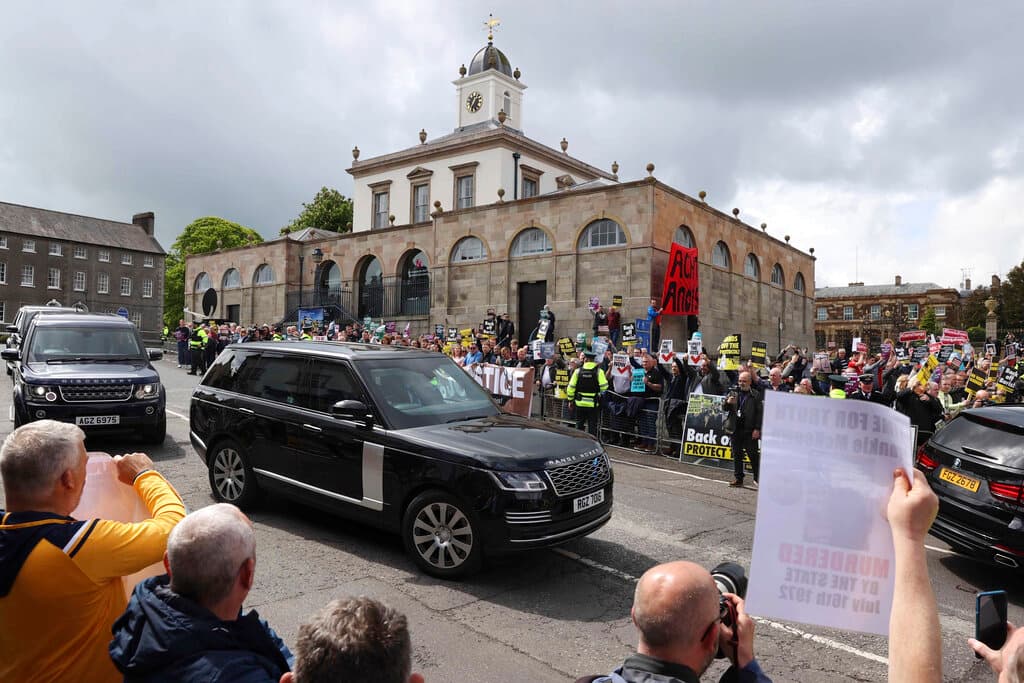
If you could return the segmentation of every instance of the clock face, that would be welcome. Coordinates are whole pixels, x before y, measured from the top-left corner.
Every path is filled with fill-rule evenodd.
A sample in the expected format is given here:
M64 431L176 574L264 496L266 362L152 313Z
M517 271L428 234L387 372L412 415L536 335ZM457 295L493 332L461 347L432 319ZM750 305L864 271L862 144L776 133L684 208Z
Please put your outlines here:
M478 92L475 91L470 93L466 101L466 107L467 111L474 113L480 110L483 100L482 95Z

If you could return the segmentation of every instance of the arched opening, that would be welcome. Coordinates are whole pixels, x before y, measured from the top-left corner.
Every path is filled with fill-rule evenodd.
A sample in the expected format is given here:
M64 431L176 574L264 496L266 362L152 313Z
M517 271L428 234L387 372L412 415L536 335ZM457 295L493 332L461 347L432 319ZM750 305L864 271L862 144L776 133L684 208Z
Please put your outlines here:
M621 226L614 220L605 218L591 222L581 234L577 246L577 250L586 250L606 247L623 246L627 244L626 236Z
M474 236L467 236L457 242L452 252L451 261L452 264L459 264L474 261L483 260L487 258L486 248L481 240Z
M315 278L315 289L316 295L314 300L318 306L341 305L342 283L340 267L332 260L326 260L318 266Z
M712 264L715 266L727 269L731 269L731 259L728 247L722 241L718 241L713 248L712 257Z
M357 280L359 287L359 306L358 315L361 319L367 316L380 318L383 314L383 272L380 260L373 256L369 256L364 258L359 267Z
M692 231L685 225L681 225L675 230L674 242L688 248L694 248L696 243Z
M744 266L744 275L753 279L758 280L760 279L760 268L758 258L752 253L748 253Z
M531 256L551 252L553 248L547 233L539 228L531 227L520 232L514 239L511 246L510 253L511 257Z
M771 284L776 285L780 287L784 287L784 273L782 268L780 264L776 263L773 268L771 274L771 279L770 277Z
M274 275L272 267L268 264L262 264L254 271L253 282L254 285L268 285L274 283Z
M208 273L202 271L196 278L194 282L194 287L193 291L199 293L204 292L212 287L212 280Z
M794 286L794 290L799 293L804 293L806 289L805 281L802 273L798 272L795 277Z
M222 280L222 289L226 289L237 288L241 286L241 279L239 271L234 268L229 268L224 274Z
M400 302L402 315L426 315L429 311L429 268L426 254L420 250L411 250L404 255L400 262L399 270L400 286Z

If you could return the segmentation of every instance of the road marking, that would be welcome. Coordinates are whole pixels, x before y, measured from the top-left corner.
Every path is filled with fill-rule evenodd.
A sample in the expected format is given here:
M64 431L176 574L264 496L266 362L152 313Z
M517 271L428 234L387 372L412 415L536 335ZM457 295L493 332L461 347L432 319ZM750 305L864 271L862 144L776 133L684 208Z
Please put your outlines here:
M188 416L178 413L169 409L165 409L166 413L173 416L178 418L186 422L190 421L189 420Z
M838 641L822 636L804 631L782 623L760 617L750 616L754 621L791 635L857 656L883 665L888 666L888 659L874 653L862 650ZM589 567L613 575L630 583L635 583L639 578L628 573L600 563L563 548L552 548L553 552Z

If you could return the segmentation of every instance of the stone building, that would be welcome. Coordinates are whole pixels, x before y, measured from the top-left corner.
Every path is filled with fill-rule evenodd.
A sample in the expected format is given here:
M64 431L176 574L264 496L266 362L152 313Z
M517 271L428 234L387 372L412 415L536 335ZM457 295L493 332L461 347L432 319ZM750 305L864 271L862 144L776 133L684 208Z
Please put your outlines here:
M158 337L163 327L165 253L154 236L155 218L152 212L135 214L130 223L125 223L0 202L0 319L9 323L22 305L42 305L54 300L65 306L78 306L93 312L125 313L140 329L147 339Z
M934 310L937 327L960 328L959 314L961 294L958 289L944 287L932 282L906 283L896 274L893 284L871 285L852 283L845 287L826 287L815 290L815 339L817 348L825 348L831 344L849 349L853 338L858 336L876 350L884 338L896 338L900 331L918 329L929 308Z
M646 178L620 183L615 162L608 172L570 156L564 137L557 150L524 135L524 85L505 55L489 41L460 71L456 81L457 125L453 132L431 140L420 130L418 146L365 159L353 148L353 225L350 234L320 236L304 232L257 245L187 258L185 302L199 312L203 298L240 302L238 310L221 306L205 312L212 317L233 318L244 324L296 320L301 282L303 306L324 306L327 316L382 319L410 325L413 333L431 332L436 324L463 327L477 324L490 308L510 314L522 339L535 327L540 307L547 303L557 316L556 334L591 330L590 297L610 305L613 295L624 297L623 320L644 317L651 297L659 297L672 241L698 247L701 302L699 326L709 347L727 334L742 332L746 350L752 340L810 345L813 335L814 256L738 219L657 180L651 164ZM699 325L697 318L665 318L661 337L682 340ZM205 294L220 287L222 297Z

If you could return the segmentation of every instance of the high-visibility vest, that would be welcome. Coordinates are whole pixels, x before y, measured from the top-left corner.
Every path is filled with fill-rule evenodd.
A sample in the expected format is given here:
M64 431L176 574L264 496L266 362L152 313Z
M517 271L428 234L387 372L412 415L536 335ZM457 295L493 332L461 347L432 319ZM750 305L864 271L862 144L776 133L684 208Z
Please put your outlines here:
M598 394L604 392L608 386L607 378L600 370L596 362L588 361L573 374L567 389L567 395L570 400L574 400L576 407L591 408L596 407Z
M206 333L201 329L193 330L193 331L189 339L189 347L193 349L200 349L204 346Z

